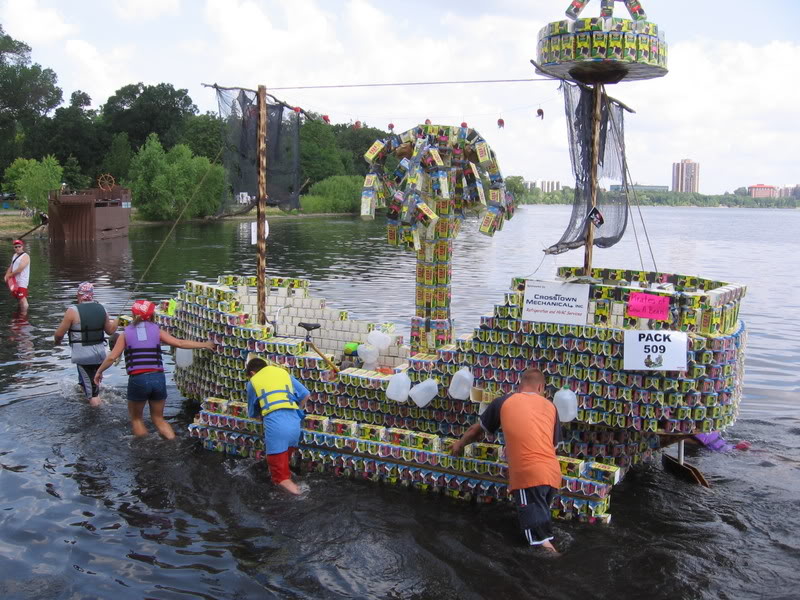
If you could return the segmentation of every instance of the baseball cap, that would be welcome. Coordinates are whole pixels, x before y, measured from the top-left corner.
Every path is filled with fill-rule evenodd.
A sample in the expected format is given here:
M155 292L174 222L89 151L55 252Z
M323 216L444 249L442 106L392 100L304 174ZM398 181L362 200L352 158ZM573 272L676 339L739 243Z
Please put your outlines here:
M132 306L131 311L134 316L138 316L148 321L153 315L156 308L155 304L147 300L136 300Z
M24 246L24 242L22 240L18 239L12 242L12 245L20 245Z

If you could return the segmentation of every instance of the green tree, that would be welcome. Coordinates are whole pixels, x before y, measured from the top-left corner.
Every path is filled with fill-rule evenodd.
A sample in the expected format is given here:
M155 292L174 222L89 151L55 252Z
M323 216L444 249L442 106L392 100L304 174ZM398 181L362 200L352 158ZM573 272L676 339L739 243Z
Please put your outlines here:
M306 120L300 128L300 163L303 176L303 180L309 179L312 184L332 176L346 174L331 126L317 120Z
M109 173L115 177L116 181L120 182L127 179L133 155L133 152L126 132L122 132L114 135L108 152L105 156L102 163L102 172Z
M60 188L62 182L63 170L56 158L52 156L47 156L40 161L33 160L29 162L15 183L15 190L19 198L24 198L29 207L46 213L48 204L48 193L52 190L56 190Z
M734 195L741 196L749 196L748 188L744 187L740 187L734 190Z
M14 160L5 170L3 175L4 181L3 190L6 192L16 192L17 188L17 183L28 169L38 161L19 157Z
M72 155L70 155L65 162L63 168L63 182L66 183L69 189L74 190L84 189L90 187L93 178L83 174L81 167L76 157Z
M336 144L339 149L342 162L344 166L344 173L348 175L358 175L364 178L369 170L369 164L364 160L364 155L375 140L388 137L388 132L375 128L367 126L356 128L349 124L338 124L331 127L335 137Z
M360 209L360 200L363 183L363 177L349 175L347 176L335 176L327 178L311 186L307 195L301 197L301 209L307 213L358 213Z
M222 158L220 152L223 146L222 135L223 120L213 113L207 112L206 114L189 116L185 122L183 132L179 142L187 145L195 156L202 156L212 161L220 162Z
M91 99L88 94L79 90L72 93L69 106L57 108L52 118L44 118L32 128L26 139L26 154L33 156L54 155L64 166L70 156L74 156L82 168L82 173L92 179L98 174L103 156L106 150L107 144L95 111L90 109Z
M133 148L139 148L144 144L151 133L157 134L164 145L169 148L176 144L181 138L186 120L197 113L197 108L192 101L186 89L175 89L171 84L163 83L153 86L140 83L126 85L115 92L101 108L101 117L111 134L127 132Z
M30 55L31 49L28 45L7 35L0 24L0 171L4 171L20 152L26 131L36 124L41 118L59 105L62 99L62 90L56 85L57 79L55 72L31 61Z
M133 202L140 215L146 220L175 220L188 203L184 217L203 217L215 213L221 202L225 185L224 168L220 165L213 165L206 157L194 157L188 146L179 144L166 153L156 134L151 134L130 163L129 184L132 190Z
M515 198L522 198L526 191L524 180L522 176L509 176L505 178L505 182L506 190L515 196Z

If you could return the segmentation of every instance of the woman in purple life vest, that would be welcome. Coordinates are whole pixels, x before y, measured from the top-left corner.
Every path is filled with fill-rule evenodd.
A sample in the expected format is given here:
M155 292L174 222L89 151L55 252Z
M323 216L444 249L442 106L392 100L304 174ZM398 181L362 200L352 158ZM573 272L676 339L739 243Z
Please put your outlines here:
M162 437L172 439L176 436L170 424L165 421L163 414L167 393L160 344L164 344L183 349L214 349L214 342L197 342L175 338L162 330L151 321L155 311L155 304L146 300L137 300L132 307L133 321L119 336L113 349L97 370L94 380L98 386L102 380L102 374L124 351L127 371L129 377L127 393L129 415L134 436L144 436L148 434L143 418L145 404L149 404L151 419Z

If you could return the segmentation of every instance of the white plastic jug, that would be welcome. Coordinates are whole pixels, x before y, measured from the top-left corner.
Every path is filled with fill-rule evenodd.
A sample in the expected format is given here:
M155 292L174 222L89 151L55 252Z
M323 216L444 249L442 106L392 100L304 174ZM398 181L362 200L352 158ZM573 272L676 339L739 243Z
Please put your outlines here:
M411 381L409 376L406 371L402 371L395 374L390 378L386 391L386 396L391 400L401 403L407 402L411 385Z
M175 353L175 363L177 367L182 368L186 368L190 367L193 363L193 351L189 349L176 348Z
M363 368L367 370L375 370L377 367L377 363L379 352L377 348L370 344L362 344L358 346L357 352L359 357L363 362Z
M469 398L474 379L471 369L466 366L455 373L452 378L448 391L450 397L459 400L465 400Z
M438 393L438 383L434 378L430 378L411 388L409 396L418 407L422 408L428 405Z
M559 420L562 422L571 422L577 417L578 405L576 393L567 388L563 388L556 393L553 401L558 411Z
M381 352L385 352L391 344L392 338L387 334L378 330L374 330L369 333L367 337L367 344L370 344L377 348Z

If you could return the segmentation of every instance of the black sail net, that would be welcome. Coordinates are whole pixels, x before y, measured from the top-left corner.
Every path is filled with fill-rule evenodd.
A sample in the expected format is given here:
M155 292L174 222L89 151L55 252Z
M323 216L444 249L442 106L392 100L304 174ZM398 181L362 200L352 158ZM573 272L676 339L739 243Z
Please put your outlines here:
M228 183L222 210L226 210L235 204L245 205L257 198L258 186L257 155L258 108L256 92L239 88L225 89L216 87L220 118L223 122L223 163L227 173ZM299 142L301 115L283 102L270 100L268 95L267 110L267 206L277 206L286 211L300 208L300 165Z
M546 254L559 254L585 245L590 221L588 217L592 209L590 181L592 166L593 93L591 89L563 82L562 89L564 94L569 140L571 162L576 181L572 213L569 223L562 237L557 243L545 250ZM623 108L603 95L597 173L598 181L605 180L620 182L625 181L625 161ZM611 247L621 239L627 226L628 208L627 188L623 185L618 192L610 191L598 191L596 205L602 219L602 225L595 227L594 245L603 248Z

